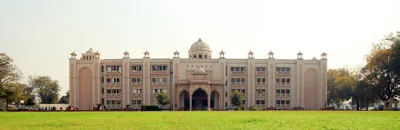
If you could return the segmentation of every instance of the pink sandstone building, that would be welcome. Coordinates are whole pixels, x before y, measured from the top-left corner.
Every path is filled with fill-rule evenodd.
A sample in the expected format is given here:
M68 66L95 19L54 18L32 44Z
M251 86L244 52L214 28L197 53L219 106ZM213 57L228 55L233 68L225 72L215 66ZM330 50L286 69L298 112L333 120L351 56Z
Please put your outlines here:
M150 53L146 50L142 59L131 59L128 52L123 53L124 56L120 59L100 59L100 52L94 52L91 47L87 52L82 54L80 59L75 59L77 55L73 52L69 60L70 88L70 105L85 111L95 104L103 104L108 109L124 109L128 104L132 108L137 108L143 105L158 105L156 95L161 92L167 92L170 104L162 107L169 108L175 110L196 110L201 109L210 110L226 110L234 107L231 103L230 98L234 90L238 90L243 95L243 105L249 107L255 105L263 109L274 107L278 109L292 109L296 107L301 107L305 109L317 109L324 108L327 100L327 54L322 52L320 60L313 58L309 60L303 59L300 51L295 59L274 59L274 53L270 51L268 59L254 59L253 52L249 51L247 59L225 59L223 50L219 53L219 57L215 58L212 55L212 50L208 44L200 39L191 45L188 58L180 58L178 50L173 53L174 57L172 59L168 58L150 58Z

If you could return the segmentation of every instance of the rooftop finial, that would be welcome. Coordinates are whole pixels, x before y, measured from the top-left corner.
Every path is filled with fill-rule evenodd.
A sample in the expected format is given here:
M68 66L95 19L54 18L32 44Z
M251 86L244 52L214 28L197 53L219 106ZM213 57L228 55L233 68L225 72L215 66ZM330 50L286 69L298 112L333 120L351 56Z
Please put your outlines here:
M202 42L201 37L200 39L199 37L198 42Z

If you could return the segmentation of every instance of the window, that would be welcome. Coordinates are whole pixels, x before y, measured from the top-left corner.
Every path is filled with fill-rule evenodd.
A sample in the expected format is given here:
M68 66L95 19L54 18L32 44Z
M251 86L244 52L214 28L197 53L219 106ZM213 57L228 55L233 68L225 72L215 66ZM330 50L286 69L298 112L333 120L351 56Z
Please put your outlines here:
M136 104L136 100L132 100L132 104Z
M205 55L204 58L207 59L207 55ZM206 65L206 67L207 67L207 66Z
M290 79L288 77L286 80L286 83L290 83Z
M137 100L137 104L141 104L141 100Z
M276 67L276 71L279 72L290 72L291 68L290 70L290 67Z
M290 100L286 100L286 104L290 104Z
M102 64L101 68L101 72L104 72L104 66Z
M112 102L109 100L107 100L107 104L110 104Z
M118 105L121 104L121 100L117 100L117 103Z
M152 67L152 71L167 71L168 68L167 65L153 65Z
M234 72L244 72L245 71L245 67L231 67L231 71Z
M101 94L104 94L104 88L101 88Z
M120 82L120 79L119 78L113 78L113 82L118 82L116 83Z
M142 66L140 65L134 65L136 66L131 66L131 71L142 71Z
M227 97L228 96L227 91L225 95Z
M265 100L261 100L261 104L265 104Z
M242 93L245 94L246 90L245 92L245 89L242 89Z
M242 104L245 104L245 100L242 100Z
M280 104L281 103L280 100L276 100L276 104Z
M111 90L109 89L108 88L106 92L108 93L107 94L111 93Z
M200 60L202 57L202 55L199 55Z
M104 83L104 77L102 77L101 82L102 83Z
M280 93L280 89L277 89L276 91L279 95Z
M197 58L195 54L193 57L196 58Z
M286 91L287 94L290 94L290 90L288 88Z
M108 83L111 82L111 78L107 78L107 80L106 80Z
M285 91L284 88L283 90L282 88L281 93L283 93L284 95Z
M256 72L265 72L266 68L267 67L256 67Z
M263 82L261 83L265 83L265 78L257 78L257 82L259 83Z
M261 104L261 101L260 100L256 100L256 104Z

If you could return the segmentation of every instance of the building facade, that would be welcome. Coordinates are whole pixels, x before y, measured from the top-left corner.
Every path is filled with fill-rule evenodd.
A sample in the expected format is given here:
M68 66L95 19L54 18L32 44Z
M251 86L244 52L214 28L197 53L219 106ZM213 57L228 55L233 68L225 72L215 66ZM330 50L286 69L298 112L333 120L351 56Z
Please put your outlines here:
M263 109L271 108L284 109L292 109L296 107L301 107L305 109L319 109L325 107L327 99L327 54L322 52L320 60L315 58L308 60L302 58L302 53L299 52L296 59L274 59L274 53L270 51L268 59L254 59L253 52L249 51L247 59L226 59L222 50L216 59L211 55L212 51L208 44L199 39L198 41L192 44L189 50L189 58L180 58L178 50L173 53L173 58L158 59L150 58L150 53L146 50L142 59L131 59L128 52L123 53L124 56L120 59L100 59L100 52L94 52L91 47L87 52L82 54L80 59L75 59L77 55L73 52L69 60L70 86L70 105L81 110L91 109L94 104L101 104L105 105L107 109L123 109L128 105L132 108L137 108L143 105L158 105L156 95L161 92L167 93L170 102L169 105L163 106L175 110L226 110L234 107L230 102L232 93L237 90L242 94L243 100L243 105L249 107L255 105Z

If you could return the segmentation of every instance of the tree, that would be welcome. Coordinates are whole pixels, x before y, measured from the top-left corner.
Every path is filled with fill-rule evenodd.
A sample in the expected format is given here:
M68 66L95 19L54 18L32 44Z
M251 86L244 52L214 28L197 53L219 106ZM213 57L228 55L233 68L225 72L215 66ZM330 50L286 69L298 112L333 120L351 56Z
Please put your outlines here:
M365 67L369 74L370 79L368 79L371 84L377 87L378 95L381 100L386 101L394 96L399 94L400 90L400 50L400 31L395 34L391 33L378 43L372 44L374 45L370 53L366 57L366 61L367 63Z
M59 103L62 104L69 104L69 96L70 98L69 94L70 96L69 92L70 93L69 89L66 93L66 95L61 97Z
M27 99L25 104L28 105L35 105L36 104L35 101L35 97L31 96L30 95Z
M156 99L157 98L159 104L163 106L169 104L168 97L167 93L163 92L161 92L157 95Z
M356 85L357 84L355 74L350 72L349 70L342 68L338 68L340 69L329 69L328 72L328 103L331 103L336 104L337 107L340 107L341 103L346 100L348 100L352 97L352 93L353 89Z
M10 83L8 84L7 84L4 91L5 95L4 98L6 102L6 108L8 108L8 104L15 102L13 103L18 102L24 98L24 93L23 95L25 85L18 83Z
M242 97L241 93L237 90L236 89L231 97L231 102L234 106L239 107L242 105Z
M46 76L34 76L36 77L30 76L29 81L29 86L32 90L32 94L39 98L40 103L45 104L53 104L58 102L60 100L58 100L60 88L58 84L58 81L54 80L53 82L50 77Z
M4 53L0 53L0 99L7 100L9 100L15 98L15 93L18 89L19 91L20 86L16 85L17 82L20 77L20 74L14 64L12 64L13 61L14 60ZM8 106L9 101L5 101L6 105L7 108Z

